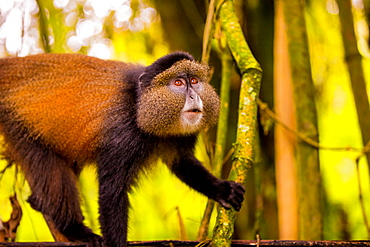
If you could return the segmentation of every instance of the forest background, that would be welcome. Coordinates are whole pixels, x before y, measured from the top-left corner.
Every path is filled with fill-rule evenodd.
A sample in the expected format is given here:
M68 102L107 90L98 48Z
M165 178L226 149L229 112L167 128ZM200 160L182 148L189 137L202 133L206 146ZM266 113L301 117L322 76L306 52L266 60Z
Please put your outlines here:
M369 238L370 190L369 170L364 147L368 140L363 141L364 137L360 122L361 114L356 114L359 106L355 104L356 95L352 85L348 65L353 54L362 61L354 70L363 68L365 80L370 81L369 25L367 21L368 7L367 0L315 0L297 1L304 12L298 19L303 21L308 40L307 47L309 53L294 54L309 59L314 90L309 106L317 110L319 144L303 133L291 131L297 128L297 119L305 118L293 107L302 103L293 97L296 78L288 53L288 44L294 46L305 46L285 32L291 23L284 23L289 7L289 1L257 0L235 0L234 5L247 42L263 70L260 99L278 114L271 114L260 101L260 123L257 129L259 135L254 163L248 174L244 206L236 219L234 239L255 239L258 234L263 239L337 239L348 240ZM200 61L202 57L202 43L208 9L209 1L183 0L176 1L124 0L0 0L0 57L11 56L24 56L42 52L65 53L81 53L102 58L148 65L155 60L171 51L182 50L192 54ZM130 214L129 240L196 239L207 201L205 197L188 188L167 171L166 167L158 165L151 175L141 179L141 185L131 196L132 208ZM23 214L16 241L51 241L52 237L41 215L31 209L25 201L30 193L26 183L14 166L6 169L6 162L2 160L0 166L0 219L8 222L12 209L8 198L16 192ZM300 189L300 164L295 154L302 140L318 150L319 172L312 175L319 183L320 192L312 201L319 209L313 217L310 209L302 210L302 201L311 197ZM89 167L83 171L80 181L83 206L86 222L95 232L99 233L97 197L97 187L94 168ZM233 64L228 121L226 154L230 153L236 138L240 80L240 70ZM223 32L216 28L212 38L210 64L214 70L212 84L220 92L221 68L220 55L229 52L218 48L223 41ZM197 156L210 170L213 163L215 129L202 136L197 146ZM343 30L343 23L351 23L356 35L356 48L361 53L347 54L348 46ZM302 225L314 222L318 217L321 222L314 236L306 236ZM339 9L347 3L351 3L349 16L340 15ZM226 155L223 177L227 177L231 162L230 156ZM297 5L292 4L290 10L293 15ZM310 215L312 222L303 218L305 214ZM211 228L215 220L215 212L212 217ZM370 105L362 104L362 108L368 109Z

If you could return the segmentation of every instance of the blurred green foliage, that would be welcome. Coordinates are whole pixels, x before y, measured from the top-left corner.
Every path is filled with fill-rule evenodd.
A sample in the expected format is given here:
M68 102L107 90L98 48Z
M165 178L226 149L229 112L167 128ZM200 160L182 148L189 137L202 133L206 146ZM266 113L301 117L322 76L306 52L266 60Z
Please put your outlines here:
M325 5L316 0L311 2L307 12L307 18L313 74L318 97L317 106L319 118L320 138L320 143L325 146L332 147L362 147L361 135L358 124L354 101L344 57L344 52L340 30L340 25L335 2L329 0ZM321 168L327 203L325 213L324 236L329 239L343 239L343 231L348 231L352 239L365 239L369 237L366 231L359 201L358 179L356 171L356 160L361 154L357 152L320 150L320 156ZM368 35L368 28L363 15L361 1L356 1L353 10L355 17L355 24L360 52L364 55L363 64L366 77L369 77L370 62L367 43ZM359 163L363 192L367 214L370 214L369 180L366 160L363 155ZM343 219L340 215L344 213L348 225L343 225Z

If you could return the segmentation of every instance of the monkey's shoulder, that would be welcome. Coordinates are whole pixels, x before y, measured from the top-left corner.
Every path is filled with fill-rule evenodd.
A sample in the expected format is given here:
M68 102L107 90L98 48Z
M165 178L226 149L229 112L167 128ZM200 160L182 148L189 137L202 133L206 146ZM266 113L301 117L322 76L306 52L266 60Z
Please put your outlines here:
M38 54L25 57L18 57L4 58L0 59L0 81L11 81L13 85L19 81L28 82L32 81L34 84L43 80L49 80L48 84L52 79L52 84L61 84L70 80L85 82L83 81L99 78L107 80L123 80L126 74L132 75L131 74L137 75L143 72L145 68L144 66L117 61L107 60L80 54Z
M29 132L29 136L38 136L46 143L51 145L62 153L66 153L73 157L86 150L92 150L100 139L102 128L107 125L108 117L115 116L123 99L127 102L132 102L131 98L135 97L135 76L140 74L144 67L121 62L105 60L76 54L42 54L21 58L10 58L0 59L0 107L6 112L11 111L11 116L15 116Z

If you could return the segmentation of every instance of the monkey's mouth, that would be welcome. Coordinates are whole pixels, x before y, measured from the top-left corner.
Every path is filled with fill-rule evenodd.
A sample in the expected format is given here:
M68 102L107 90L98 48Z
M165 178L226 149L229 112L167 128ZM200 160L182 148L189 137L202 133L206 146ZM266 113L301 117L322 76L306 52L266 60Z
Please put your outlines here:
M199 109L195 108L194 109L190 109L184 112L193 113L199 113L203 112Z
M203 112L200 109L196 108L192 108L183 112L183 120L184 120L186 124L195 125L197 125L199 123L203 116Z

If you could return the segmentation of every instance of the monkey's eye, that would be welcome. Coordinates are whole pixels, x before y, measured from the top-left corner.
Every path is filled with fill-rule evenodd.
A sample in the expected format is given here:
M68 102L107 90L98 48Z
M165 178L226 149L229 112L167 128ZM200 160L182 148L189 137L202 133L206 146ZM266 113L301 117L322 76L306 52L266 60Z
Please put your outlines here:
M197 84L198 82L199 81L195 78L191 78L190 80L191 84Z
M177 79L172 83L176 86L182 86L184 84L182 80L178 79Z

